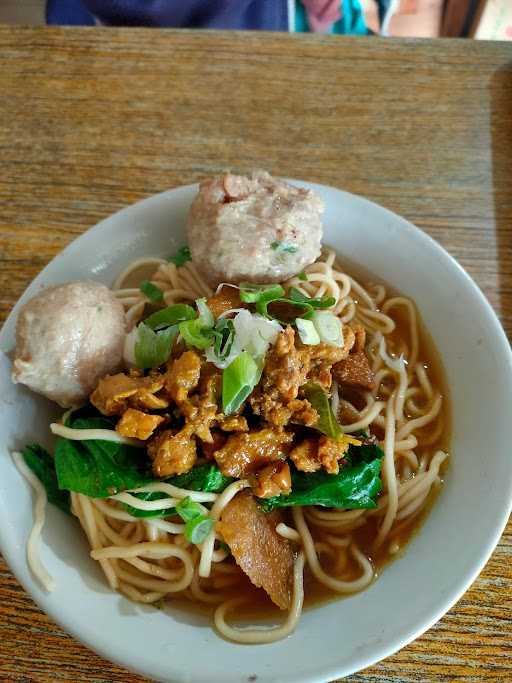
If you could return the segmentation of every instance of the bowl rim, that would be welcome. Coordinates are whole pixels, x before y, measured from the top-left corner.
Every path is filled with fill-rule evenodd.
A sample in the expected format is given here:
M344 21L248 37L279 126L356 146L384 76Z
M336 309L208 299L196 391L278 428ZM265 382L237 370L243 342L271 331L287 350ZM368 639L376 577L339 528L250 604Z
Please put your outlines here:
M512 510L512 465L508 474L508 498L504 500L500 517L496 520L493 534L488 537L485 546L481 548L472 565L464 575L457 578L456 586L445 598L442 606L436 609L405 637L396 637L383 644L375 645L372 658L362 654L354 658L355 664L348 671L332 665L313 675L306 673L298 675L294 674L293 679L285 676L278 680L294 683L322 683L340 676L346 676L373 665L406 646L424 633L446 614L470 587L485 566L499 542ZM478 301L487 318L486 322L492 325L491 333L495 341L494 349L502 361L507 384L512 388L512 351L504 330L494 310L479 287L461 265L435 240L423 230L396 213L360 195L349 193L333 186L294 179L285 179L293 184L317 190L332 190L357 200L361 208L376 209L383 215L387 214L401 229L418 237L432 249L447 268L457 271L464 281L464 285ZM38 606L43 611L56 623L80 642L110 661L127 670L149 677L155 675L145 668L129 664L112 654L99 638L89 637L62 615L58 607L44 605L44 594L39 594L11 567L17 563L0 524L0 549L6 562L18 581ZM71 252L78 248L81 240L87 235L87 239L97 235L111 219L130 213L133 209L144 210L152 204L160 201L165 196L181 191L191 191L198 187L197 183L172 188L152 195L125 207L107 216L75 238L48 263L28 285L5 320L0 333L0 347L3 340L5 328L16 316L21 306L29 296L28 292L38 285L53 265L67 259Z

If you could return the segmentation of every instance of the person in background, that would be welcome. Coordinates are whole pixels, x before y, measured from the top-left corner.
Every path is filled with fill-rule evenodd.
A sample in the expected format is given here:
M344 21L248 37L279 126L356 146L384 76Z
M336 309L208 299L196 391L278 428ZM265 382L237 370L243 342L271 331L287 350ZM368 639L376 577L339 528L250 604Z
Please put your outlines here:
M48 24L69 25L98 25L191 28L229 29L250 29L261 30L366 35L368 32L359 0L47 0L46 16ZM391 0L378 0L385 3Z

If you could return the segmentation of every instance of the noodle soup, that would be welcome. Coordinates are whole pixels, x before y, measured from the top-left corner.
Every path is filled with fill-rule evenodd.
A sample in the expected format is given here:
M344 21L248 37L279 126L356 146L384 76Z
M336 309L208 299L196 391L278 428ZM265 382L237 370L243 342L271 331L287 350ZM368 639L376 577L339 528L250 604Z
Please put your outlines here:
M449 398L439 360L412 301L370 277L342 265L333 249L320 246L322 201L313 194L257 171L250 178L229 175L204 182L190 210L194 240L171 258L139 258L118 275L111 289L93 282L69 283L40 293L20 310L13 377L69 409L49 428L58 438L53 456L36 444L13 456L18 467L36 490L35 524L28 545L28 563L46 590L55 586L38 557L37 546L47 499L78 519L109 586L138 603L161 605L167 601L209 613L219 635L241 644L273 643L293 632L304 606L364 590L406 545L439 491L448 458L450 419ZM238 627L237 622L270 616L277 626Z

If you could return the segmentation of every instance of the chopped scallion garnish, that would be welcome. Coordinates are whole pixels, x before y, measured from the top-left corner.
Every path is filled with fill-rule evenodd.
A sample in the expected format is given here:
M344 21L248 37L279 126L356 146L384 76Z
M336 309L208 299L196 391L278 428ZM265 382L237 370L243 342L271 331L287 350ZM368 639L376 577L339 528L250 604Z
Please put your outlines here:
M148 280L143 280L140 285L140 290L150 301L155 303L162 302L164 299L163 291L157 286Z
M320 343L320 338L318 333L313 322L310 320L300 318L296 318L295 322L300 338L303 343L307 345L316 345Z
M179 249L175 255L168 258L167 261L174 263L178 267L182 267L187 262L192 260L191 254L190 250L188 246L184 246Z
M328 311L315 311L311 319L317 331L321 341L333 346L342 347L344 342L343 337L342 324L338 317Z
M284 242L280 241L273 241L270 246L275 251L279 253L290 253L292 254L298 252L298 247L297 245Z
M204 542L213 528L214 526L214 519L203 514L202 516L196 517L187 522L185 526L185 538L192 543L198 545Z
M182 499L176 506L176 511L183 521L187 522L196 518L203 515L203 511L200 505L187 496L187 497Z
M171 325L174 325L180 322L193 319L196 317L196 313L190 305L184 304L174 304L154 313L144 320L144 323L149 327L154 330L162 329Z
M173 343L178 331L177 326L171 326L161 331L155 332L143 322L137 326L137 335L134 348L134 354L137 367L144 369L155 368L165 363L169 357Z
M238 410L251 393L258 382L261 375L261 369L253 358L247 352L243 352L223 371L222 401L223 407L223 412L227 415L232 414Z

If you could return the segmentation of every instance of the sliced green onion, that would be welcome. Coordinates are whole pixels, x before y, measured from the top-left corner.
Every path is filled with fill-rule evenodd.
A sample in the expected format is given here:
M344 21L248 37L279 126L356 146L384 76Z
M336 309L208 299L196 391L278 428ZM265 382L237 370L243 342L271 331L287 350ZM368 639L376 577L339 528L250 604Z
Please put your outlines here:
M299 280L304 281L308 281L308 276L305 271L301 271L297 276Z
M219 360L225 360L231 351L235 336L235 329L233 321L230 319L222 318L217 321L214 330L215 339L214 346L214 352Z
M170 355L172 345L179 329L175 326L171 326L164 330L156 332L142 322L137 326L137 336L134 349L135 362L137 366L142 369L146 369L158 367L166 362Z
M168 257L167 261L174 263L178 267L182 267L187 262L192 260L191 254L190 250L188 246L182 246L177 252L174 256Z
M342 325L340 320L332 313L328 311L316 311L311 318L321 340L330 345L338 347L342 347L344 342L343 337Z
M154 313L144 320L145 325L154 330L156 330L173 325L186 320L190 320L196 318L196 312L190 305L184 304L174 304Z
M291 301L298 304L306 304L311 307L320 309L329 308L335 305L336 299L333 297L326 296L321 298L311 298L305 295L299 290L297 288L291 287L288 293L288 295Z
M206 302L206 298L201 298L196 300L196 304L199 314L199 318L205 327L213 327L215 321L213 315L210 310Z
M148 280L144 280L140 285L140 291L152 302L162 302L164 299L163 291L157 286Z
M246 352L242 352L223 372L222 399L223 411L227 416L237 411L251 393L258 382L261 375L261 369L252 357Z
M305 397L310 403L313 408L317 411L319 418L314 428L337 441L342 435L343 431L334 414L328 397L326 393L320 385L314 382L309 382L301 387Z
M316 345L320 343L320 337L316 329L314 324L311 320L307 320L302 318L297 318L295 322L300 338L303 343L307 345Z
M208 348L212 344L213 336L211 328L206 328L200 319L197 318L193 320L189 320L179 323L179 331L188 346L197 348L201 350Z
M177 513L181 518L184 522L188 522L198 517L203 516L203 511L200 505L189 497L186 497L179 502L176 506L175 509Z
M268 301L277 299L283 296L285 292L284 288L278 284L263 284L241 283L240 286L240 298L243 303L257 303L262 300Z
M298 246L296 245L280 241L273 241L270 246L273 250L278 252L289 253L296 253L298 250Z
M204 542L214 527L214 520L206 515L201 515L203 516L196 517L187 522L186 521L184 537L190 542L197 545Z

